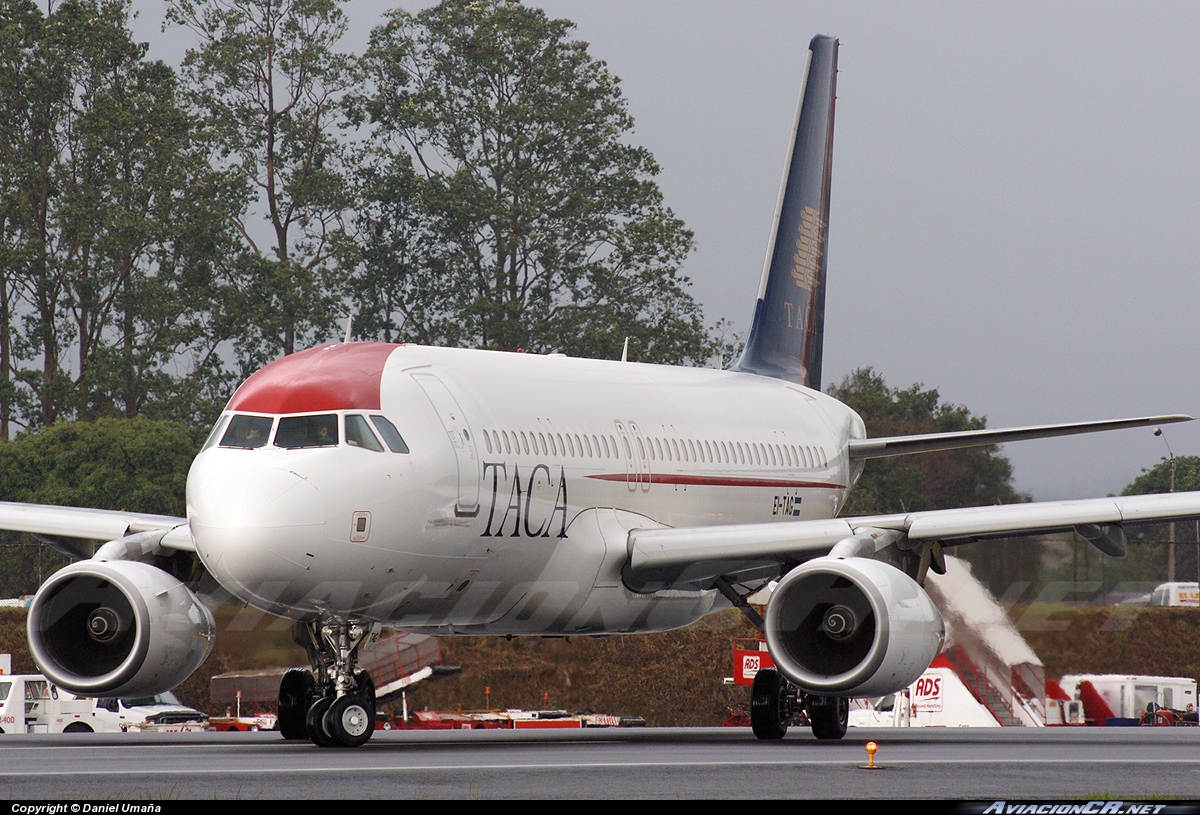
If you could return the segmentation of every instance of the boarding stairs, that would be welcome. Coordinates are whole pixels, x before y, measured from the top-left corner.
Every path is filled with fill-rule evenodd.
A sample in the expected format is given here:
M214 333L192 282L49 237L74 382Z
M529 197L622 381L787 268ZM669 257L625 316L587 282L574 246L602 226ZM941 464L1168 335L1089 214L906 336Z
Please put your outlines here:
M975 697L1002 726L1045 726L1045 682L1044 665L1021 636L1003 608L971 573L968 564L958 558L946 557L947 573L943 575L930 574L925 587L940 610L945 621L947 638L939 661L952 668Z

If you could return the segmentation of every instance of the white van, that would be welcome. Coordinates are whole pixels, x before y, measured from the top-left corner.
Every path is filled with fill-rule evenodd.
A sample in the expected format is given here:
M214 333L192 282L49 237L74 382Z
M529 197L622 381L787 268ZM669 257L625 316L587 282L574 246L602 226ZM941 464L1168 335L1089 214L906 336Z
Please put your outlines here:
M1174 582L1159 585L1153 592L1151 596L1151 605L1169 607L1195 607L1200 606L1200 584L1193 582Z

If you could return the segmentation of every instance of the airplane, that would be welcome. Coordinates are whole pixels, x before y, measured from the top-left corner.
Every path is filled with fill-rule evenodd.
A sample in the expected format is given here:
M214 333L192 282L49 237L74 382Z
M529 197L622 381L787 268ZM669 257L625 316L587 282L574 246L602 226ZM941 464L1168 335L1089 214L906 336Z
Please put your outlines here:
M50 681L83 696L140 696L166 691L195 671L211 651L216 626L199 593L208 575L240 602L293 621L293 636L307 651L311 667L285 673L278 695L282 736L328 747L363 745L373 734L375 688L357 658L385 626L432 635L600 635L671 630L733 605L762 629L776 669L759 670L751 691L751 720L757 738L782 738L794 714L804 710L818 739L844 736L849 698L882 695L908 686L925 670L944 644L944 622L922 586L929 571L943 572L945 547L1006 536L1073 529L1110 556L1124 554L1126 525L1200 516L1200 492L848 517L837 516L867 459L1190 420L1180 415L872 439L855 411L820 391L825 272L838 40L818 35L812 41L751 329L742 356L727 370L371 342L331 344L283 357L250 376L235 392L189 469L186 518L80 508L0 503L0 528L29 532L78 559L46 580L28 610L28 636L33 659ZM752 593L774 583L763 619L747 600Z

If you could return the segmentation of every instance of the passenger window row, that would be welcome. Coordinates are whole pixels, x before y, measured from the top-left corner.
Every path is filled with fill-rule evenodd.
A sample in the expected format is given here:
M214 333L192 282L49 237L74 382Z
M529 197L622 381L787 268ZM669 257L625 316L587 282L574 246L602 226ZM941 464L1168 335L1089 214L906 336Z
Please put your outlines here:
M653 461L710 463L794 469L817 469L829 466L824 448L805 445L753 442L739 442L670 437L645 437L634 434L639 459ZM540 455L563 458L621 458L616 435L492 430L482 433L488 454L525 455ZM623 437L624 457L632 460L634 452L628 439Z
M615 458L619 456L616 437L602 434L571 434L515 431L492 431L483 434L488 454L529 455L541 455L557 457Z

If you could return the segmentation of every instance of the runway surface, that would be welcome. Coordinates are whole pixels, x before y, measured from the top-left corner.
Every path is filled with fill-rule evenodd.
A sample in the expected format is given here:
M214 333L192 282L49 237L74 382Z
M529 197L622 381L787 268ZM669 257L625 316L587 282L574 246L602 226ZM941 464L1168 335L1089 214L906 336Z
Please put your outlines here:
M307 743L286 742L276 733L241 733L0 736L0 788L9 799L72 799L173 800L178 799L541 798L771 798L1096 799L1200 799L1200 728L1094 728L938 730L852 729L843 742L819 742L799 731L778 742L757 742L748 729L653 729L624 730L380 732L362 749L319 749ZM877 770L865 770L867 740L878 742Z

